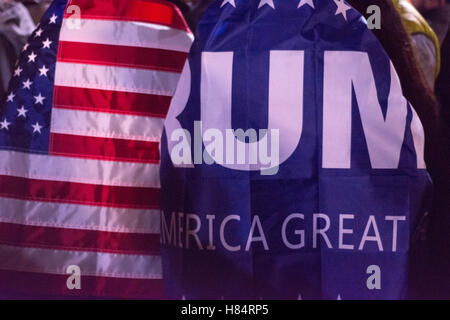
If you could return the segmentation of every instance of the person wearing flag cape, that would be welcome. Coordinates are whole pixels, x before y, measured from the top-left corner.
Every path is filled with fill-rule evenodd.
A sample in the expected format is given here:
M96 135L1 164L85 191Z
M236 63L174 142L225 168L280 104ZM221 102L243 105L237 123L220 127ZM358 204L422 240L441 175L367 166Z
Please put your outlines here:
M367 27L365 19L343 0L220 0L211 5L199 23L195 40L168 113L161 148L161 181L162 203L161 230L164 294L170 299L338 299L407 299L409 259L416 246L413 235L430 208L431 181L424 160L424 136L422 126L413 106L404 98L396 71L379 42Z

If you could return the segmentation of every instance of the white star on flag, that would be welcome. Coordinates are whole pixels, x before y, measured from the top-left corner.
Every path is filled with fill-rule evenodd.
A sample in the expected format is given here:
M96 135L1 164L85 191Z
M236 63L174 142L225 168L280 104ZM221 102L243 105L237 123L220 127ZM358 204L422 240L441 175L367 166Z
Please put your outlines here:
M41 133L41 129L44 128L38 123L40 122L36 122L36 124L31 126L33 127L33 133L37 132L40 133Z
M15 95L11 92L7 97L7 102L13 102Z
M49 38L46 39L46 40L42 42L43 46L43 48L49 48L50 50L50 44L53 42L49 40Z
M40 37L43 31L40 27L36 32L35 34L35 38L38 37Z
M57 22L56 21L58 17L58 15L57 17L54 13L51 18L50 16L50 19L49 24L53 24Z
M42 96L40 92L38 96L34 96L35 100L35 104L42 104L43 106L43 102L45 99L46 98Z
M24 45L22 52L26 51L28 49L29 45L28 43Z
M30 87L33 82L30 81L30 79L25 80L27 81L22 82L23 84L23 89L30 89Z
M18 114L17 118L18 117L24 116L22 117L26 118L26 113L29 111L23 107L25 106L23 106L19 109L17 109L18 113Z
M28 55L28 60L29 58L28 62L30 63L31 62L35 62L35 58L38 56L33 52L32 51L30 55Z
M306 4L307 4L311 7L314 8L314 4L313 0L300 0L300 1L297 8L299 8Z
M347 20L347 11L351 9L351 7L346 4L345 4L344 0L333 0L337 7L337 9L335 15L342 14L345 20Z
M42 68L38 69L40 73L40 76L44 76L47 77L47 73L49 70L49 68L48 70L44 64Z
M14 75L15 76L20 76L20 75L23 70L24 69L19 68L21 67L19 65L16 70L15 68Z
M9 130L9 126L11 123L6 120L8 119L4 118L3 122L0 122L0 129L4 129Z
M274 5L273 0L260 0L260 2L258 6L258 9L265 5L268 5L274 9L275 9Z
M222 2L221 7L225 6L224 5L228 3L234 7L236 7L235 2L235 0L223 0L223 4Z

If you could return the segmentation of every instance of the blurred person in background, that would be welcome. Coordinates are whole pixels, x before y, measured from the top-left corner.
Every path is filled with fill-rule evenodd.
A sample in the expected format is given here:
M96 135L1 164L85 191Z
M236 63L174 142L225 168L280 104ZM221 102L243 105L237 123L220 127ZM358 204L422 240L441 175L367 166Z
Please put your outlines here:
M450 145L450 33L448 29L446 35L442 41L441 52L442 58L442 65L440 74L436 82L435 90L441 102L442 108L442 115L444 119L446 125L447 133L449 140L447 145ZM449 20L450 18L450 12L449 14Z
M435 91L441 103L442 111L442 115L447 131L447 137L449 137L450 127L450 0L412 0L412 2L423 15L427 21L436 33L441 46L441 70L435 84ZM448 140L446 145L450 145L450 140Z
M443 142L447 149L450 145L450 0L410 0L425 18L436 33L441 47L441 67L440 72L435 84L435 92L441 104L441 114L443 126L445 131L444 134L447 140ZM450 184L447 190L450 199ZM450 278L450 274L447 275L449 280ZM448 269L450 273L450 266Z
M450 27L450 0L411 0L412 4L417 8L424 17L435 32L438 38L441 45L442 45L449 31Z
M35 25L29 13L23 4L8 0L0 0L0 98L3 103L10 77L11 77L18 55L27 41L28 36L31 34L35 27Z
M0 100L3 104L9 81L13 73L16 61L19 54L26 43L29 36L36 27L36 24L49 5L51 1L47 0L26 0L22 1L4 0L0 0Z
M416 51L418 60L423 71L428 84L434 90L434 84L440 69L440 47L439 40L435 32L421 14L408 0L392 0L401 17L402 21L414 44ZM427 3L431 0L412 0L413 4L420 3Z
M30 14L32 18L34 23L37 25L39 22L41 18L50 5L52 1L53 0L15 0L25 5Z

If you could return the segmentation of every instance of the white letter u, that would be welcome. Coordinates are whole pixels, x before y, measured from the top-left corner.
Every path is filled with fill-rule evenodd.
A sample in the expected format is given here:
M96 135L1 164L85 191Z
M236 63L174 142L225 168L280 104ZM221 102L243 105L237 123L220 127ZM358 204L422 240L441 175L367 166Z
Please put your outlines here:
M273 151L276 147L279 152L279 159L277 165L282 163L288 159L298 146L302 134L303 114L303 88L304 66L304 51L270 51L269 90L269 114L267 134L258 142L245 143L246 154L256 149L253 144L257 144L258 151L262 143L269 143L268 148ZM201 115L203 132L209 129L219 129L225 137L226 129L232 129L232 86L233 52L202 52L201 88ZM271 170L259 160L257 164L234 164L221 163L221 165L230 169L250 171L257 170ZM279 146L269 145L274 140L270 138L272 130L279 134ZM243 143L234 137L234 144Z

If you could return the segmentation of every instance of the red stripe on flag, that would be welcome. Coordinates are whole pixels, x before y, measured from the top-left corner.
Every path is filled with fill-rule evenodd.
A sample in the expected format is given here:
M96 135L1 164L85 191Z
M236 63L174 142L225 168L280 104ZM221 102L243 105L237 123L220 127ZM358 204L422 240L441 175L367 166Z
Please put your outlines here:
M88 64L105 65L124 67L138 68L181 73L187 57L187 53L175 51L160 49L136 47L108 45L102 44L82 43L65 41L61 41L59 46L58 55L58 61L67 62Z
M159 142L130 140L124 139L106 138L72 135L51 133L50 142L50 154L57 155L75 157L106 160L115 161L137 162L148 163L159 163L160 158L159 151Z
M156 188L129 187L98 185L60 181L38 180L12 176L0 175L0 196L4 197L39 201L84 204L88 205L112 207L127 208L152 209L159 209L160 205L160 189Z
M160 24L190 32L189 28L185 22L179 9L173 4L166 1L155 0L151 1L145 0L111 0L105 1L79 0L72 0L68 8L72 5L80 6L81 12L81 19L88 19L123 20L132 21L136 21ZM66 10L64 16L66 19L72 16L75 12Z
M172 97L168 96L155 95L135 93L82 88L55 86L54 92L53 103L54 107L68 109L84 110L93 111L116 113L147 116L165 118L169 108Z
M124 233L62 228L46 227L7 223L0 222L0 243L10 245L65 250L90 251L125 254L133 254L158 255L160 251L160 245L159 234Z
M123 278L101 277L81 275L81 289L73 290L69 290L66 283L69 275L50 274L40 273L0 270L0 298L5 299L37 299L80 298L99 297L106 298L139 299L162 299L162 279L133 279Z

